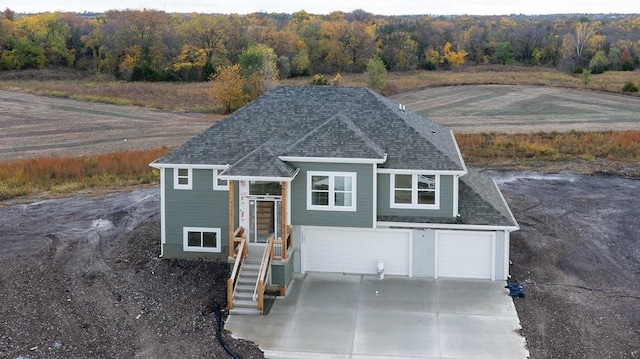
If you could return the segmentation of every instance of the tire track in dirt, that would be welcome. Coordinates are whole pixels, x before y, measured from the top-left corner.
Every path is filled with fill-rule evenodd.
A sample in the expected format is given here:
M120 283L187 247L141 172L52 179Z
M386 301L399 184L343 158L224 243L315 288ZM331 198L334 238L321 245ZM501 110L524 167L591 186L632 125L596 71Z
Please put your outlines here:
M489 132L524 133L529 132L556 131L565 132L573 130L586 131L631 130L640 130L640 98L623 95L571 89L534 86L495 85L468 85L443 88L434 88L397 95L392 97L396 101L432 120L440 123L460 133Z
M0 91L0 161L31 157L81 155L128 150L176 146L205 129L218 120L220 116L204 114L169 112L130 106L120 106L58 98L46 97L10 91Z

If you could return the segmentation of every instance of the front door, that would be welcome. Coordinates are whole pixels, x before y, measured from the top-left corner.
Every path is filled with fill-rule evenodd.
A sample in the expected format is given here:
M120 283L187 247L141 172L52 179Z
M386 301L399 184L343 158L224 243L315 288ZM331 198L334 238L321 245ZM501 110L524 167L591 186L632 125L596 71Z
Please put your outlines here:
M266 243L268 238L272 236L277 239L280 231L281 209L281 198L277 196L249 196L249 219L250 223L249 228L249 243Z

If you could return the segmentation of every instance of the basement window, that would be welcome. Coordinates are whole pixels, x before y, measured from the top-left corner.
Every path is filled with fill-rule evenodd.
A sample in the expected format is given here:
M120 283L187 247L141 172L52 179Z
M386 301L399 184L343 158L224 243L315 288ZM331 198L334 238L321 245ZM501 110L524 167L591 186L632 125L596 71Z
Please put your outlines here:
M193 252L210 252L221 253L221 228L185 227L183 227L183 250Z

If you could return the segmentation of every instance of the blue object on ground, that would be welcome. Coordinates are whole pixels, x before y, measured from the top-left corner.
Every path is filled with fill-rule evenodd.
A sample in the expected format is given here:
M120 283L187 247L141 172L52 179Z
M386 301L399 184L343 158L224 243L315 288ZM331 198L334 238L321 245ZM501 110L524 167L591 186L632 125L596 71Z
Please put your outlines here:
M525 297L524 287L518 283L517 282L513 282L511 283L507 283L507 287L506 285L505 288L508 288L510 293L508 294L512 297Z

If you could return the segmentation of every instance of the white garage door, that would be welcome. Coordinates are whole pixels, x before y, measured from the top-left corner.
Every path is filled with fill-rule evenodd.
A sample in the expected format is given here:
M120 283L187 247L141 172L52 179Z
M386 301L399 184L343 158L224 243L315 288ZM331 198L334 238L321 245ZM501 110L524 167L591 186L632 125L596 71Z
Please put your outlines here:
M491 232L451 231L438 231L436 234L436 278L441 277L485 279L495 280L495 274L494 270L495 234Z
M326 227L302 227L302 271L333 272L376 274L378 259L384 260L385 274L396 275L411 275L411 264L410 251L411 231L405 231L378 229L361 229Z

